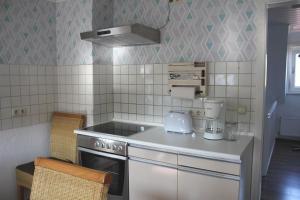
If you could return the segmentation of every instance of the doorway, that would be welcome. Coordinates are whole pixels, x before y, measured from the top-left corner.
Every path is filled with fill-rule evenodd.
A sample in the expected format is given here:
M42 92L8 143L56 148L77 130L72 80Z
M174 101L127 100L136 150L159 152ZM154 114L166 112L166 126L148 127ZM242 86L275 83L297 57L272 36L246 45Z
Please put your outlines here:
M261 199L267 200L270 199L300 199L300 153L299 149L300 145L300 2L296 1L285 2L287 3L273 4L268 8L267 58L268 62L266 71L267 77L266 86L264 131L263 138L262 183Z

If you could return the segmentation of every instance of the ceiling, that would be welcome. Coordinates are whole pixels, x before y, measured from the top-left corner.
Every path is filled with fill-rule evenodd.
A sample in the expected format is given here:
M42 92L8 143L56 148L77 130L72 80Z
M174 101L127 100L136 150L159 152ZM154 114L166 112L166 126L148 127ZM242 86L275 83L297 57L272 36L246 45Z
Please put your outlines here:
M292 26L299 26L300 28L300 0L294 0L286 3L282 3L274 4L269 8L269 22L274 23L280 23L289 24Z

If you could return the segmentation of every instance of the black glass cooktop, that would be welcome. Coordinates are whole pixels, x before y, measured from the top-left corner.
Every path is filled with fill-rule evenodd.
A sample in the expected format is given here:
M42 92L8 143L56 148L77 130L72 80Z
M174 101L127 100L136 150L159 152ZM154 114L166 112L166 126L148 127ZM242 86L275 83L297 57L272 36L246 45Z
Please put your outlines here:
M134 124L120 122L116 122L112 121L113 122L110 122L93 126L85 128L84 130L88 131L97 132L108 134L117 135L127 137L140 132L145 131L153 127L151 126L150 126Z

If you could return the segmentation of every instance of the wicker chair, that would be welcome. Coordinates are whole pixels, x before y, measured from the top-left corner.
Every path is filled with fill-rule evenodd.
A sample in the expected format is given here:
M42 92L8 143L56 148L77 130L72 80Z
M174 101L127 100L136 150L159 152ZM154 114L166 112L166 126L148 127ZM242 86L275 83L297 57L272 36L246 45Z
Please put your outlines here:
M50 154L51 158L57 159L65 161L72 163L77 163L77 150L76 152L77 139L76 135L73 130L84 127L85 123L86 123L86 119L84 115L63 113L56 112L53 113L52 122L50 148ZM25 190L31 189L32 182L34 170L34 162L30 162L16 167L16 180L18 196L18 199L23 200L24 196Z
M35 162L35 170L33 180L32 188L30 198L32 200L106 200L108 192L109 186L111 184L112 178L110 174L86 168L76 165L55 160L42 158L38 158Z

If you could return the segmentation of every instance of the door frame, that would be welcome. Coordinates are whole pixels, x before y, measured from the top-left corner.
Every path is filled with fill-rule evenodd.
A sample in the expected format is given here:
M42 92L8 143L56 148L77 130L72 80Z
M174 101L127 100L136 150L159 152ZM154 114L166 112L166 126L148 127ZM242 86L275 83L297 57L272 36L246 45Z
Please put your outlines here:
M252 181L251 200L259 200L261 195L262 171L262 163L263 143L265 115L266 86L267 76L267 46L268 12L268 8L272 7L281 6L288 3L300 3L300 0L255 0L256 10L256 17L255 21L256 27L256 58L254 63L255 65L254 70L255 70L257 86L254 92L256 104L255 109L255 114L254 141L253 160L252 177Z
M261 195L262 169L263 138L264 122L264 117L266 89L266 81L267 59L266 55L267 51L267 12L268 4L269 0L255 0L256 8L256 18L255 22L256 26L256 55L254 71L256 75L256 80L257 84L254 91L255 101L255 118L254 143L253 156L252 175L252 179L251 200L259 200Z

